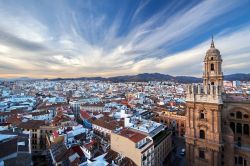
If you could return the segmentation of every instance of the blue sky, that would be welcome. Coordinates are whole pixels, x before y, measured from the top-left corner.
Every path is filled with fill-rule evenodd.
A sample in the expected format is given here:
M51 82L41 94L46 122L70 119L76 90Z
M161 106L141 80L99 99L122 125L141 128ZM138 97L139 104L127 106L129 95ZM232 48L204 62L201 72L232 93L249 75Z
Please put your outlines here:
M211 36L214 35L215 45L221 52L223 59L223 69L225 74L238 73L249 73L250 49L250 0L230 0L226 1L218 0L198 0L190 1L174 0L170 1L162 0L118 0L64 0L32 0L12 1L0 0L0 77L20 77L24 76L39 78L94 76L101 76L106 77L110 76L134 74L147 72L151 73L157 72L175 75L184 75L201 76L203 59L206 51L210 47Z

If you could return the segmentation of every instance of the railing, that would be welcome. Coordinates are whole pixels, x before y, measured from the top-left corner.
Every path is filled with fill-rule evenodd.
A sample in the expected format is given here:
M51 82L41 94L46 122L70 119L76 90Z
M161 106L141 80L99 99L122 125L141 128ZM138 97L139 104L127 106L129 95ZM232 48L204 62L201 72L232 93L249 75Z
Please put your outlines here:
M138 147L136 148L140 149L144 148L148 143L152 141L153 140L148 139L146 142Z

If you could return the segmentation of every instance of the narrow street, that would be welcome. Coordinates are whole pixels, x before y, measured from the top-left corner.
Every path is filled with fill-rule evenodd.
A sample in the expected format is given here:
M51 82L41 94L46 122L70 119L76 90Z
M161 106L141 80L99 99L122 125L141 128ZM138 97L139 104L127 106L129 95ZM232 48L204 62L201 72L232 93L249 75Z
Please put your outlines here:
M173 157L174 158L171 165L176 166L185 166L186 164L186 162L185 155L181 155L181 150L184 149L185 149L185 139L183 138L178 137L174 136L172 137L174 138L172 138L174 142L176 149L174 150Z

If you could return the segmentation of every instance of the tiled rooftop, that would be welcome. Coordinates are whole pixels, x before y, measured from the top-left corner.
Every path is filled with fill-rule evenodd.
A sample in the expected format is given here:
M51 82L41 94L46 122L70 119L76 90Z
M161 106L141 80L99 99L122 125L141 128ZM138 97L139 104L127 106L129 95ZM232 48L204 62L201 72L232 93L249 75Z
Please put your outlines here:
M118 134L127 138L136 143L147 137L147 135L137 132L133 131L129 129L122 129Z
M42 126L45 125L45 121L43 120L28 120L30 121L20 123L18 126L19 128L26 129L39 129L41 125Z

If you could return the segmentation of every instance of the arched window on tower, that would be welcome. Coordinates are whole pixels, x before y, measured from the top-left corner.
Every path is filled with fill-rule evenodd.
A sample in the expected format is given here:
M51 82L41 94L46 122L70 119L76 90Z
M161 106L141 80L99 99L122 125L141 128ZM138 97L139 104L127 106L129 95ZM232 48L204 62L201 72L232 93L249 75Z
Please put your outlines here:
M200 130L200 137L201 139L205 139L205 131L204 130Z
M235 123L234 122L230 122L230 127L235 134Z
M213 70L214 72L214 64L212 63L210 67L212 72Z
M205 114L202 110L200 113L200 119L205 119Z
M239 111L237 111L236 116L237 119L242 119L242 113Z
M238 123L237 123L236 127L237 131L238 134L242 134L242 124Z
M249 135L249 125L248 124L244 124L243 130L245 135Z
M199 158L204 159L205 159L205 151L203 150L199 150Z

